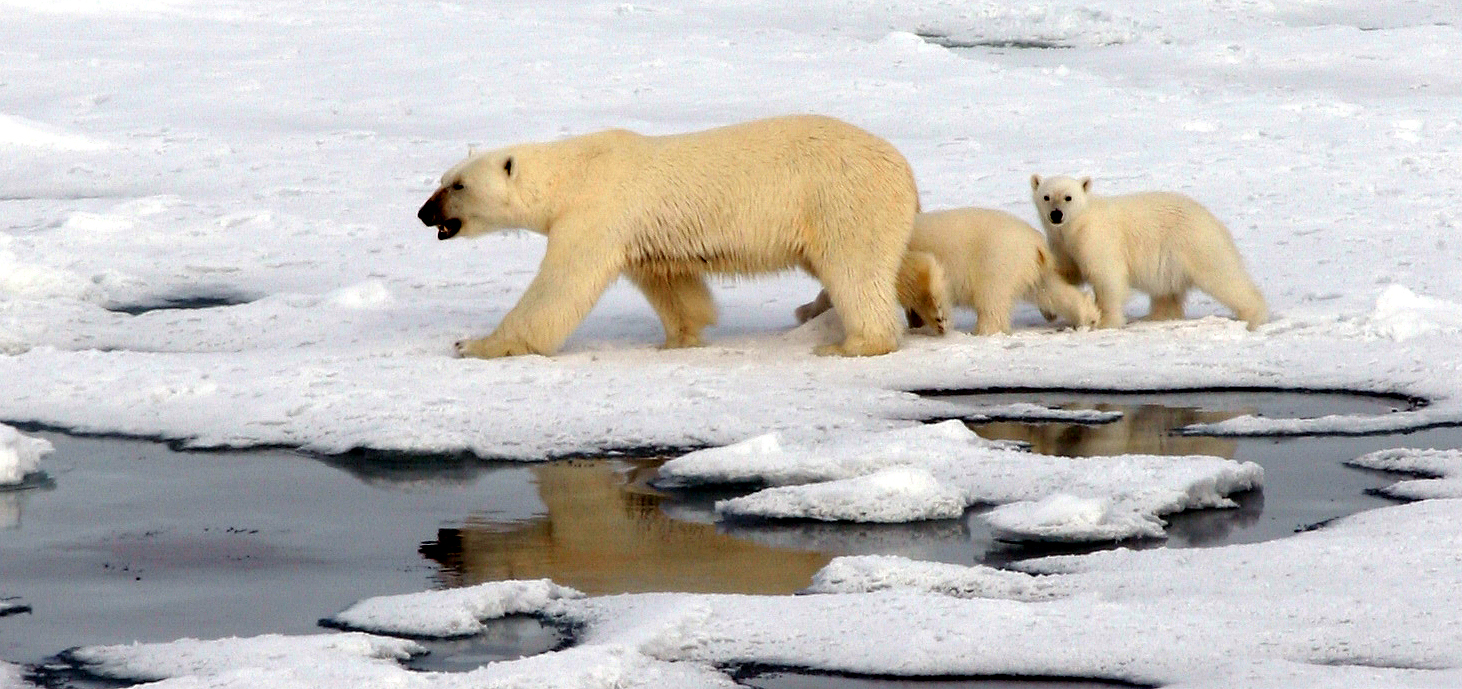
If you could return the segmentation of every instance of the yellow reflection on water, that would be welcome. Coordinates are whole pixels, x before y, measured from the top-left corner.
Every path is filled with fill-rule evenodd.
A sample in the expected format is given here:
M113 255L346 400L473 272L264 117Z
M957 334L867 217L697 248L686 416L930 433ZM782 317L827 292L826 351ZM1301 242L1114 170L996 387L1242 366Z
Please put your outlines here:
M1232 438L1177 435L1171 431L1191 424L1215 422L1249 413L1248 409L1213 411L1191 408L1154 405L1129 405L1073 403L1059 406L1066 409L1090 409L1122 412L1122 417L1109 423L1097 424L1002 422L971 424L976 433L988 439L1020 441L1029 444L1034 453L1071 457L1112 456L1126 454L1165 455L1208 455L1232 459L1238 445Z
M779 549L734 538L718 531L714 524L674 520L659 508L663 497L646 484L661 461L570 460L547 463L534 467L538 493L548 512L544 516L524 521L498 522L471 516L458 528L440 530L437 541L421 545L421 554L439 564L445 585L460 586L498 580L547 578L591 594L660 591L762 593L769 594L792 593L809 586L812 575L830 561L832 554Z

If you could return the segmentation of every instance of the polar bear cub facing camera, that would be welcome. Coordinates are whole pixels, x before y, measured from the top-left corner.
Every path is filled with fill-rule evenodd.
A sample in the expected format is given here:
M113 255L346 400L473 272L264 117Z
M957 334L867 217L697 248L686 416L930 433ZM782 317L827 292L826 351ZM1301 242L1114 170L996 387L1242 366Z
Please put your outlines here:
M977 315L975 334L986 335L1011 332L1011 312L1017 299L1034 302L1044 314L1060 316L1076 327L1091 327L1097 324L1098 312L1090 296L1060 278L1044 237L1026 222L1007 212L978 208L964 208L919 214L899 273L898 290L899 303L936 331L943 332L949 303L972 307ZM796 310L797 319L804 322L830 307L826 293Z
M800 266L819 279L844 318L845 340L818 349L822 354L877 355L896 350L900 331L894 282L919 204L913 174L905 158L888 142L840 120L818 116L785 116L679 135L647 136L624 130L610 130L548 143L530 143L473 155L448 171L417 216L443 239L474 236L501 229L523 228L547 235L547 246L537 275L491 335L456 343L459 355L485 358L557 351L610 284L624 274L642 291L664 325L666 348L701 345L701 331L716 321L716 310L704 275L774 272Z
M1124 306L1130 289L1135 288L1151 295L1151 320L1182 319L1186 292L1195 286L1230 309L1253 330L1268 319L1266 302L1247 272L1228 229L1198 202L1177 193L1153 192L1107 197L1090 194L1091 178L1031 176L1032 195L1062 276L1072 283L1090 282L1101 314L1100 327L1119 327L1125 324Z

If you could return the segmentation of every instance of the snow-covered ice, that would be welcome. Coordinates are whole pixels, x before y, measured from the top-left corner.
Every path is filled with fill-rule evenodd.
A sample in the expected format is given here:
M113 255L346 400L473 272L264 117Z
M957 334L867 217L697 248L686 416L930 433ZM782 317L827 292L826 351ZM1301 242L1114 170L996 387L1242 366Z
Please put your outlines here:
M0 420L173 440L192 447L294 446L324 453L366 448L527 460L615 449L722 447L761 438L745 456L923 429L922 422L979 412L910 390L1051 387L1122 390L1244 387L1389 392L1429 401L1413 411L1300 419L1242 417L1200 429L1227 434L1374 433L1462 422L1462 210L1456 175L1462 143L1462 11L1450 0L1211 2L849 2L459 3L0 0ZM913 163L926 209L982 204L1030 218L1029 174L1093 174L1104 194L1160 188L1192 194L1225 220L1277 317L1251 334L1207 297L1193 296L1189 320L1091 332L1056 331L1023 306L1011 337L909 335L899 353L867 360L818 359L810 350L840 335L832 314L793 328L791 310L818 290L799 274L716 283L721 319L705 349L659 352L660 325L642 298L622 283L609 290L560 355L485 362L452 359L451 342L490 330L531 280L544 241L520 234L439 243L413 216L439 175L471 146L550 139L616 125L660 135L792 111L838 115L890 139ZM917 562L860 563L872 591L778 598L657 595L547 601L544 612L585 623L583 646L451 677L408 673L391 660L411 651L326 651L308 638L271 638L267 661L245 640L194 643L216 657L206 663L166 664L193 646L125 646L97 662L178 686L728 685L713 663L762 662L892 674L983 672L1106 676L1176 686L1431 686L1460 684L1457 503L1447 483L1420 503L1384 508L1275 543L1197 551L1119 551L1047 561L1040 575L925 569ZM1011 479L992 516L1051 538L1090 523L1146 524L1174 501L1216 501L1225 491L1210 467L1195 484L1127 465L1128 502L1070 488L1037 463ZM850 496L836 482L865 480L922 500L970 488L926 464L868 462L742 472L830 507ZM1455 477L1446 456L1386 455L1387 468Z
M364 652L340 653L330 659L340 676L398 682L404 687L519 686L530 678L555 686L665 686L659 673L673 667L684 686L729 686L715 668L760 665L913 677L1001 674L1090 677L1175 687L1288 686L1452 686L1462 680L1462 629L1455 612L1462 604L1462 527L1457 500L1432 500L1355 515L1319 530L1268 543L1193 550L1120 550L1031 561L1024 572L915 562L889 556L837 559L815 578L812 595L787 597L685 594L644 594L542 600L538 615L578 629L575 647L566 651L499 663L463 675L392 673ZM186 677L185 686L237 686L236 675L271 681L316 656L321 637L302 637L296 654L286 642L267 663L246 641L183 642L80 650L78 654L106 677ZM413 633L427 632L435 622L406 608L453 603L445 597L411 594L401 602L401 619L424 621ZM626 679L626 666L646 675ZM309 679L327 675L312 667Z
M659 472L671 484L756 483L774 487L716 503L716 511L723 516L861 522L897 522L958 517L971 505L992 504L1000 506L983 515L1002 537L1014 540L1061 541L1107 541L1164 536L1162 515L1189 509L1234 507L1228 495L1261 487L1263 472L1258 464L1199 455L1179 456L1132 455L1084 458L1053 457L1022 451L1005 442L984 440L957 419L918 427L867 433L848 432L834 439L791 444L773 433L735 444L693 452L665 463Z
M0 488L9 485L19 484L28 475L38 471L40 459L54 450L51 443L45 439L30 437L7 425L0 424Z
M1363 468L1411 474L1421 477L1401 481L1381 489L1384 494L1401 499L1418 500L1437 498L1462 498L1462 450L1454 449L1442 450L1428 449L1396 448L1369 453L1349 461L1350 465Z

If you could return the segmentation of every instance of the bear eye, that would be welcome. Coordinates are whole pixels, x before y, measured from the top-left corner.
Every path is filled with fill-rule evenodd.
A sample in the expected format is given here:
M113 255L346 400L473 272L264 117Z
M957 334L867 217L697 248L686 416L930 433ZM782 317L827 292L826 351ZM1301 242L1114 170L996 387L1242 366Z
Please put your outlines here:
M503 167L505 174L511 176L512 172L513 164L513 159L510 157L505 160Z
M451 186L451 189L455 191L460 191L466 188L462 182L458 181Z
M1069 202L1072 201L1072 197L1068 195L1069 196L1065 196L1065 201Z
M1045 195L1043 198L1044 200L1048 202L1050 201L1050 197L1049 195Z

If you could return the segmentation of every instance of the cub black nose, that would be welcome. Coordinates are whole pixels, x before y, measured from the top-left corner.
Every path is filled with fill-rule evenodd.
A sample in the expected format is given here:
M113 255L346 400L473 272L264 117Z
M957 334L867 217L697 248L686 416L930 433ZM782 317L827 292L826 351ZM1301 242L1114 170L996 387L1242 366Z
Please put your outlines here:
M1063 212L1059 209L1052 209L1049 215L1050 219L1053 224L1061 224L1063 216Z

